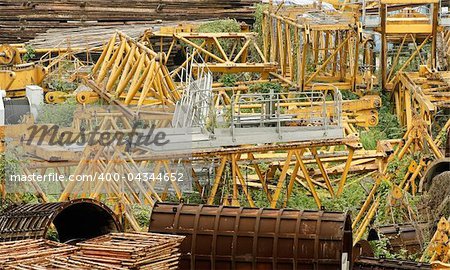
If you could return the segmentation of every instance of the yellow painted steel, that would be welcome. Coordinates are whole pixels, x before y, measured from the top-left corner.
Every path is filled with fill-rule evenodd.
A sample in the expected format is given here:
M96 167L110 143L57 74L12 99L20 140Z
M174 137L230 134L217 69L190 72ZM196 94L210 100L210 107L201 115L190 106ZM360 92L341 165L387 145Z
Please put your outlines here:
M393 94L395 102L397 116L401 124L409 128L411 128L415 115L421 115L423 120L429 125L437 125L435 118L440 111L450 106L450 72L432 72L429 68L424 67L418 72L400 72L394 82Z
M148 104L157 105L166 105L173 106L181 96L172 79L167 68L164 64L165 58L164 54L159 54L146 47L142 44L135 41L121 32L117 32L108 42L89 76L95 85L94 90L98 95L111 101L116 100L125 106L130 105L137 105L138 108ZM95 98L92 94L88 97Z
M183 25L174 27L172 30L167 30L155 32L150 31L145 33L142 38L151 48L156 48L152 44L152 40L162 41L162 38L167 38L167 31L173 32L170 42L169 50L165 51L161 47L159 52L164 52L169 58L174 52L175 44L183 44L189 48L193 49L191 55L177 68L171 74L172 77L177 76L182 69L195 57L201 56L205 62L204 64L193 63L194 71L199 68L205 67L213 73L237 73L250 72L259 73L262 79L267 79L270 72L276 71L276 63L268 61L264 55L257 42L257 34L252 32L228 33L202 33L187 31L182 31ZM183 53L186 50L182 49Z
M386 90L392 90L396 74L403 71L407 67L411 68L411 64L414 60L419 61L423 65L427 65L433 69L437 68L437 46L438 32L442 30L439 26L438 15L439 17L439 0L381 0L379 8L380 8L381 26L375 29L381 34L381 63L382 87ZM411 7L420 4L431 4L431 15L423 14ZM422 57L422 52L426 45L430 45L430 58L426 60ZM395 14L388 14L387 10L392 6L402 6ZM407 44L413 45L414 50L405 54L404 51L412 47ZM394 46L394 50L390 50L389 45ZM400 54L404 54L403 58L400 62ZM388 58L393 59L388 62Z
M310 7L297 8L283 7L276 12L264 11L263 22L263 34L264 54L269 61L279 63L278 71L270 74L301 90L311 89L315 83L331 83L340 89L350 90L357 93L370 92L375 79L372 75L372 69L368 69L363 72L359 70L360 47L367 51L371 49L362 33L362 26L356 19L356 14L352 12L332 12L320 10ZM310 12L316 12L317 16L301 16ZM363 58L368 62L371 58ZM371 54L364 52L363 54Z
M15 65L10 68L0 69L0 90L6 90L7 96L10 97L21 97L25 96L24 91L27 85L37 85L41 84L48 73L47 68L42 66L31 63L32 64L27 64Z

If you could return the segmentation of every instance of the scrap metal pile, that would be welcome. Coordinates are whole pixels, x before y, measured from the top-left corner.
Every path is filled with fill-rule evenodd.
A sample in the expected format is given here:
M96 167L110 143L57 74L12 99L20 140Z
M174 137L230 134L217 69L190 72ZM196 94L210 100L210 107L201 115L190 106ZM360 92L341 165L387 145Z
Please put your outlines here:
M449 222L450 130L450 72L438 70L450 52L450 37L438 19L440 9L439 0L383 0L366 3L333 3L335 8L319 8L316 3L297 5L287 2L253 5L256 1L131 1L125 6L117 1L0 1L0 18L8 27L0 29L0 41L17 26L24 29L4 41L35 39L24 45L2 45L0 49L0 112L4 106L4 117L16 120L2 132L5 156L11 154L12 173L0 183L0 195L20 201L24 194L39 200L40 204L13 205L0 213L0 241L20 241L0 245L0 261L12 269L178 269L203 269L429 269L433 266L450 268ZM59 175L68 180L49 184L44 181L28 181L35 176ZM27 244L46 256L35 257L20 253ZM49 237L52 232L62 244L41 240L24 240ZM64 127L47 119L65 116ZM253 27L241 22L251 19L256 9L256 21ZM205 21L228 15L238 20ZM139 212L136 207L153 210L150 214ZM22 64L26 58L33 58L37 63ZM119 233L149 229L149 233ZM73 26L84 26L65 31L60 29ZM27 181L10 181L19 177ZM198 204L177 204L186 201Z

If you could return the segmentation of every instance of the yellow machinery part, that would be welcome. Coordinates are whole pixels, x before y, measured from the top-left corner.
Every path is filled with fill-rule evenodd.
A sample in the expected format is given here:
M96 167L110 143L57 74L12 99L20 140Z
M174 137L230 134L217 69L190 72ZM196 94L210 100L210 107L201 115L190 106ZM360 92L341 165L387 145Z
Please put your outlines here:
M349 100L343 101L342 106L342 111L343 115L347 117L350 123L354 124L361 127L373 127L377 125L379 121L378 110L381 106L382 101L380 97L376 95L368 95L364 96L357 100ZM315 112L316 113L322 111L322 104L317 104L316 106L301 108L303 109L290 109L290 112L297 114L299 118L303 115L308 114ZM328 105L327 110L327 114L332 115L335 113L334 108Z
M0 46L0 66L3 65L9 65L20 64L21 60L19 51L15 48L9 45L5 44L1 45Z
M60 91L54 91L46 93L45 97L45 101L50 104L58 104L62 103L67 99L68 95L67 93Z
M82 91L77 94L76 97L77 102L81 104L89 104L94 103L99 100L99 96L97 93L88 91Z
M39 65L31 64L15 65L11 69L0 70L0 89L6 91L8 97L17 97L24 96L24 90L27 85L37 85L41 83L44 79L48 73L48 69Z

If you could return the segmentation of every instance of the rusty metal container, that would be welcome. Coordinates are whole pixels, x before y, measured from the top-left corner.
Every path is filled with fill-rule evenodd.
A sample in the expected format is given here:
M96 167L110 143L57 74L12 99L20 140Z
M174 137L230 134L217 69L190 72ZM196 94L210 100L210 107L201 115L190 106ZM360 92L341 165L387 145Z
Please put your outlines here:
M376 241L383 237L388 238L388 248L393 252L398 253L405 249L409 254L416 254L422 251L423 236L421 235L421 231L426 225L425 223L421 223L413 224L408 223L406 224L400 224L386 225L375 228L370 229L368 237L368 241Z
M149 232L177 234L187 236L181 245L182 258L180 269L286 269L342 269L342 262L350 265L352 254L352 232L350 215L343 213L316 211L303 211L287 209L272 209L182 204L157 203L153 208L150 221Z
M33 238L45 238L49 229L53 224L56 230L60 242L73 243L83 240L92 238L112 232L117 232L121 231L121 226L115 214L105 205L99 201L88 199L79 199L70 201L50 203L34 204L25 204L11 207L7 209L0 214L0 241L9 241Z

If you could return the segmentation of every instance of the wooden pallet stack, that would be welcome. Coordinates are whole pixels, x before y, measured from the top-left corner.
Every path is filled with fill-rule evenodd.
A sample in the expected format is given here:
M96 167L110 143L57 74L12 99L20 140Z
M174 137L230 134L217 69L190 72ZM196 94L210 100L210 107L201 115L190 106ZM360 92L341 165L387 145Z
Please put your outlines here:
M12 43L25 42L33 38L37 34L52 28L67 28L89 26L105 26L142 23L147 23L157 20L171 21L222 18L235 18L239 20L253 20L254 4L260 2L259 0L231 0L227 1L213 0L131 0L125 2L121 0L67 0L63 1L53 0L0 0L0 43Z
M11 242L0 243L0 269L51 269L110 270L125 270L130 269L137 270L141 269L162 270L171 270L178 269L178 265L180 258L179 247L185 236L166 235L151 233L113 233L108 235L102 236L83 242L77 244L77 246L73 246L45 240L23 240Z
M78 249L77 247L42 239L36 240L32 239L24 240L0 243L0 269L21 269L21 267L26 267L26 265L31 265L46 264L48 258L59 256L66 256L73 253Z
M69 256L70 259L80 262L87 262L94 265L100 263L111 265L113 267L132 269L177 269L180 258L179 247L185 236L168 235L149 233L114 233L103 236L78 244L80 250L73 255Z

